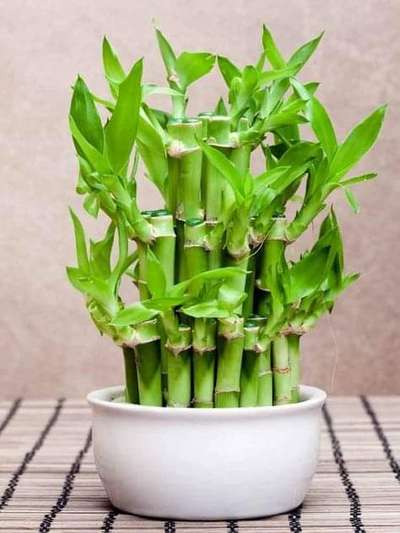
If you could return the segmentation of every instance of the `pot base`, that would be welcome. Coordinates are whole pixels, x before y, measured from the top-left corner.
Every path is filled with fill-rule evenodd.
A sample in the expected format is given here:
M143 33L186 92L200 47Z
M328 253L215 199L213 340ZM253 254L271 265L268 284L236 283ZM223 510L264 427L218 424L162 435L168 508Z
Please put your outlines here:
M91 393L87 398L93 409L93 434L95 459L98 471L108 496L114 506L125 512L154 518L182 520L233 520L257 518L287 512L299 506L303 501L316 468L319 448L320 424L320 411L326 397L324 392L316 388L301 386L301 403L280 406L231 409L197 409L149 407L110 401L121 394L122 387L115 387Z

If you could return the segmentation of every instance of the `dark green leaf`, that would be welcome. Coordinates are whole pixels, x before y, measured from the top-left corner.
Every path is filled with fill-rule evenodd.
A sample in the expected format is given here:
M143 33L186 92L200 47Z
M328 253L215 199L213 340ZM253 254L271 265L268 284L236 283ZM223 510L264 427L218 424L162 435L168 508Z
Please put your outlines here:
M78 77L74 86L70 109L70 115L73 119L79 130L88 143L92 145L95 149L101 153L103 152L104 142L104 135L100 117L98 113L91 94L84 81L81 77Z
M106 77L109 82L111 91L115 99L118 95L118 85L122 83L126 76L123 68L116 53L109 42L105 36L103 42L102 51L104 72Z
M164 144L163 140L157 130L144 117L140 116L139 119L137 135L137 144L139 152L148 172L150 178L163 195L166 180L168 175L168 163Z
M69 122L71 133L74 139L78 145L83 154L87 160L95 170L101 174L105 174L110 173L111 169L106 158L95 147L89 143L80 131L74 120L70 114L69 118Z

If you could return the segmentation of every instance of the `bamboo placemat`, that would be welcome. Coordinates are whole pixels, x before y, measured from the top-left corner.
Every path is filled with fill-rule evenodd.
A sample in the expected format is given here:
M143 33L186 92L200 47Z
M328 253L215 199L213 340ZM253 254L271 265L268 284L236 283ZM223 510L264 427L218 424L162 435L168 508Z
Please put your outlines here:
M121 532L214 533L304 532L319 533L400 533L400 396L394 397L332 397L324 411L324 417L320 463L310 491L302 508L288 514L263 519L225 522L191 522L150 520L117 512L110 507L95 469L92 454L89 410L84 402L71 400L43 401L17 400L13 402L0 401L0 531L14 532L35 531L43 533L51 531L68 533Z

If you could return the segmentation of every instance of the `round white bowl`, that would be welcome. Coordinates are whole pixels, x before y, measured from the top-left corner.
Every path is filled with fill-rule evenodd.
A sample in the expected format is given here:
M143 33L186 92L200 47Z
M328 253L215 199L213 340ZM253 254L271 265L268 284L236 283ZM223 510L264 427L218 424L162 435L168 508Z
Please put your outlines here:
M253 518L286 512L297 507L304 499L317 465L320 435L320 412L326 398L325 392L313 387L301 386L301 403L280 406L231 409L197 409L150 407L111 401L122 394L123 388L118 386L92 392L87 397L93 411L94 454L98 472L110 500L116 508L130 513L153 517L193 520L215 520Z

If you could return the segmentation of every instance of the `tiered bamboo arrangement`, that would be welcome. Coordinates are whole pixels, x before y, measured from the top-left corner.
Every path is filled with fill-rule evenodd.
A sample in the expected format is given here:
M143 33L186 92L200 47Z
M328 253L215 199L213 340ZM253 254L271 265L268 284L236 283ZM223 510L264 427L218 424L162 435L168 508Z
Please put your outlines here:
M109 335L122 348L125 364L126 402L157 406L209 408L279 405L299 401L300 337L312 328L323 313L331 312L337 296L359 276L344 274L342 237L333 208L328 209L328 197L335 189L342 189L354 211L359 209L351 186L375 177L374 172L350 178L346 176L375 142L384 119L385 107L378 108L352 130L343 142L339 142L327 111L315 95L319 83L298 81L297 75L318 46L321 35L302 46L286 61L277 47L268 28L262 28L262 51L256 64L239 68L225 57L202 52L183 52L177 56L164 36L157 30L158 43L167 74L168 88L142 82L143 60L136 62L127 74L107 39L103 41L104 72L112 95L109 101L92 94L80 76L75 83L70 111L70 127L79 163L78 193L84 196L84 209L96 219L100 212L110 220L104 239L88 244L79 218L71 211L76 237L77 267L66 269L72 285L84 294L89 314L101 333ZM227 98L220 98L214 110L194 117L188 115L188 87L211 71L216 63L228 88ZM139 163L160 192L164 204L154 211L141 211L138 206L136 177ZM294 262L287 259L286 249L304 233L327 210L314 245ZM137 287L141 301L129 304L120 296L121 279L128 276ZM152 94L166 94L172 98L172 111L161 111L148 104ZM265 159L265 171L255 176L252 163L256 151ZM286 208L291 201L300 202L297 212L290 218ZM108 115L104 125L95 105L104 107ZM304 140L303 134L313 133L314 140Z

